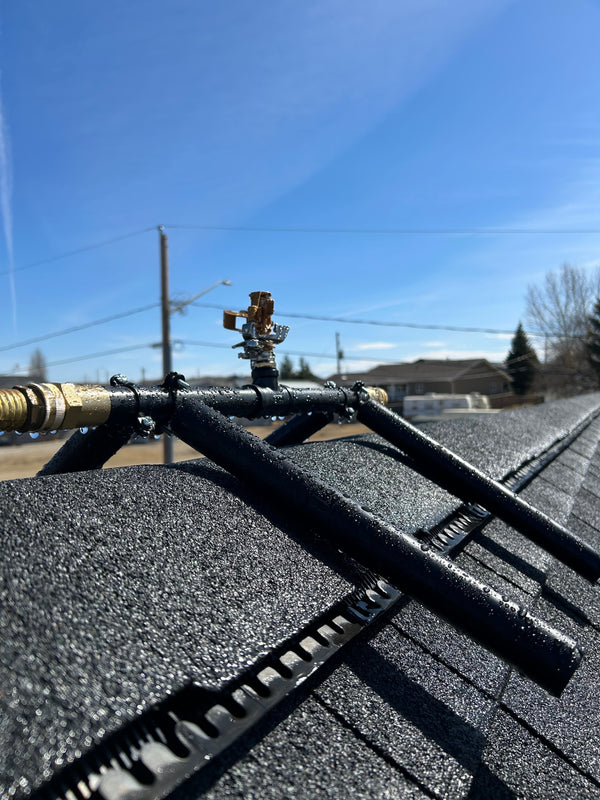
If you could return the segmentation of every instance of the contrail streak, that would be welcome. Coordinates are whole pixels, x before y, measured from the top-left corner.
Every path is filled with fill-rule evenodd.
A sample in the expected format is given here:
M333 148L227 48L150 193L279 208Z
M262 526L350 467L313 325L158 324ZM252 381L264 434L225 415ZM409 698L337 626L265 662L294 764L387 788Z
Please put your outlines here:
M13 241L12 192L12 164L10 148L10 140L6 123L2 100L2 96L0 91L0 208L6 252L8 257L9 273L9 282L12 311L13 328L16 332L17 322L17 311L16 292L14 274Z

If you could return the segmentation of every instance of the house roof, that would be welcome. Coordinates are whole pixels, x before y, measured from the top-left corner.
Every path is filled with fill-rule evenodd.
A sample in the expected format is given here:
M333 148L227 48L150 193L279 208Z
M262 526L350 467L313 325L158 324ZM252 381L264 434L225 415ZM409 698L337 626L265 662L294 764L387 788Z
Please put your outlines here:
M319 536L307 539L304 524L204 459L170 466L147 466L11 481L0 484L3 546L0 657L0 793L4 796L86 796L78 788L105 763L116 780L105 785L104 797L159 797L171 774L182 774L190 751L183 743L191 730L208 753L204 768L175 787L174 798L324 797L592 798L600 787L600 691L596 680L600 663L600 592L498 519L478 531L455 560L467 570L584 644L587 655L559 699L551 696L415 602L393 590ZM496 478L507 477L558 441L568 446L521 492L528 500L600 549L600 509L598 495L600 423L600 395L592 395L478 419L435 423L427 432ZM423 478L386 442L371 435L285 448L288 456L395 526L400 536L431 530L461 505L457 499ZM361 609L370 624L353 623L359 634L343 638L349 608ZM321 667L306 655L311 646L332 651ZM132 772L128 759L133 751L144 758ZM583 420L587 425L572 442L567 438ZM250 699L262 713L243 714Z
M510 381L509 376L502 370L484 359L450 360L419 359L415 362L379 365L368 371L361 373L335 375L330 379L336 382L358 380L370 381L375 383L384 382L417 383L427 382L452 381L468 377L478 378L499 377L506 381Z

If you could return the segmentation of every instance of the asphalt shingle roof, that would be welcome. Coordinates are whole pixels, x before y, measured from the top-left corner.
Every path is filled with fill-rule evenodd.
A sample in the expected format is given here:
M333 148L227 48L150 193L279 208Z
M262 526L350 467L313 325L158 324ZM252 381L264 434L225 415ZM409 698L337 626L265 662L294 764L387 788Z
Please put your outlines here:
M0 794L21 797L42 788L67 765L101 750L110 733L125 731L155 704L168 704L194 685L212 701L313 623L364 586L371 576L316 535L308 546L299 543L297 521L205 460L166 467L138 467L0 483L3 546L0 663ZM583 643L588 654L560 698L554 698L407 597L350 643L202 771L175 790L177 800L201 797L397 797L500 798L597 797L600 786L600 693L596 679L600 665L600 593L592 586L505 524L494 520L474 537L457 558L461 566ZM290 457L408 533L432 526L460 505L455 498L414 472L387 443L374 435L286 448ZM600 396L592 395L480 419L436 423L427 432L499 479L573 429L585 415L600 409ZM595 421L522 492L524 497L600 548L600 421Z

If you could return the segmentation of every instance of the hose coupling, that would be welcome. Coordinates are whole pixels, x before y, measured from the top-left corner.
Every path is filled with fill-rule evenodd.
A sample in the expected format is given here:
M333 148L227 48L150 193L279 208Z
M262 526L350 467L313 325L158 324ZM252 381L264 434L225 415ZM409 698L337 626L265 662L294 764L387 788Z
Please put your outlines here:
M0 390L0 431L41 432L99 425L107 421L111 410L111 397L106 388L98 385L78 385L71 383L31 383L24 386L16 386L11 389Z
M366 386L364 388L369 396L370 399L375 401L383 405L387 406L389 401L388 394L384 389L377 387Z
M356 381L352 386L352 391L357 393L359 403L373 400L387 407L389 400L387 392L380 387L366 386L363 381Z

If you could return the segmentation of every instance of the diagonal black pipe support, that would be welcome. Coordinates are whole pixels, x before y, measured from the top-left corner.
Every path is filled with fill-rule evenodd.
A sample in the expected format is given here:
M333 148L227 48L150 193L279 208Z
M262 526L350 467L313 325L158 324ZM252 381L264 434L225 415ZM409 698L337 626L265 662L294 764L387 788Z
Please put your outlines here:
M312 435L323 428L332 421L334 415L330 412L322 412L317 411L310 413L297 414L289 419L280 427L275 430L264 440L276 447L288 446L302 443Z
M473 466L382 405L366 398L358 407L357 419L417 462L419 471L428 478L465 502L479 504L546 550L566 565L588 580L594 582L600 577L600 556L595 550L564 527L520 498L508 488L490 478Z
M123 446L128 442L134 431L133 425L118 425L104 424L84 434L80 431L76 431L44 466L36 475L43 476L99 469Z
M385 578L477 642L509 663L554 695L560 694L580 662L582 654L575 641L468 574L453 563L437 555L413 537L399 534L395 529L290 460L280 451L237 426L190 394L180 393L171 423L173 433L260 493L261 500L269 501L302 519L330 542Z

